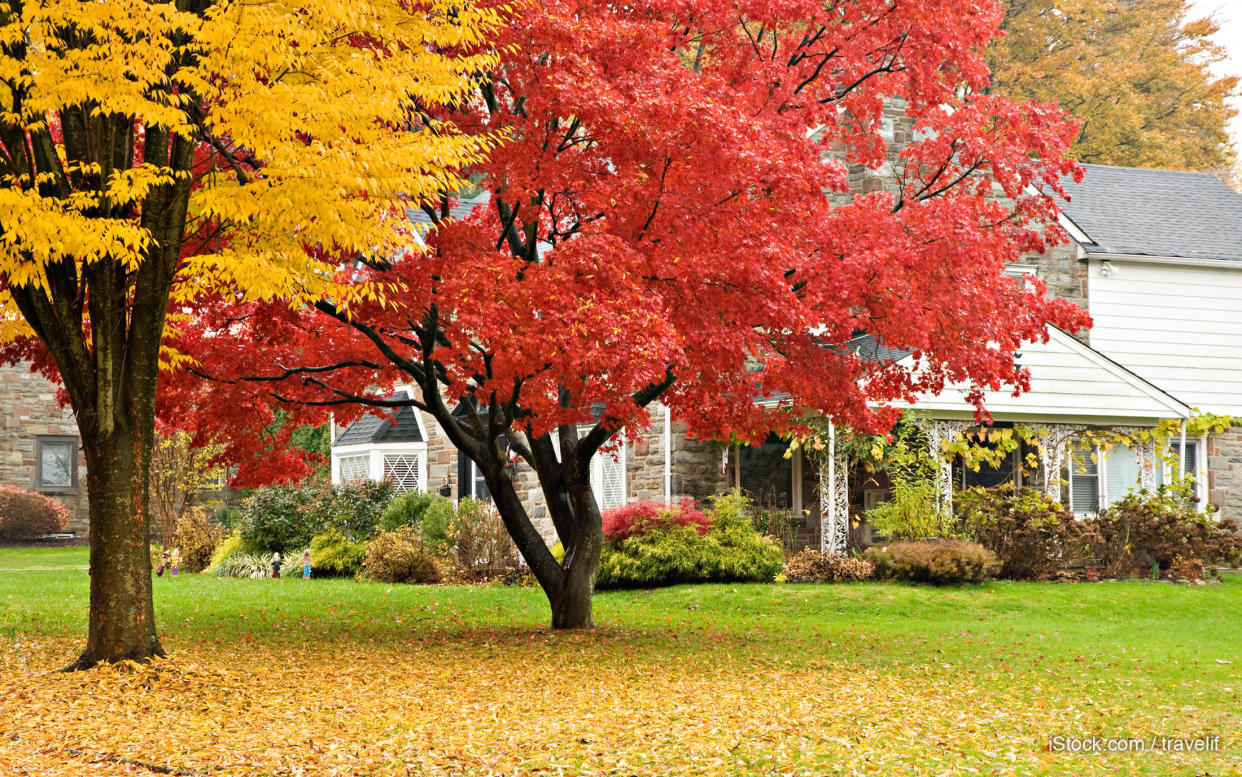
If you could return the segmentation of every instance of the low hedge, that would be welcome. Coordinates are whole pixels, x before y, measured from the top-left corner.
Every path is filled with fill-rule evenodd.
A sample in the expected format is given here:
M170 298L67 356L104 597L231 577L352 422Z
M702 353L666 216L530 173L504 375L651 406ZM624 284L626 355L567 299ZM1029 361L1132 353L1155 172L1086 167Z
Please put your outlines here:
M901 542L869 548L863 556L873 564L877 578L942 585L979 583L995 577L1002 566L995 554L976 543L957 540L931 540L915 542Z

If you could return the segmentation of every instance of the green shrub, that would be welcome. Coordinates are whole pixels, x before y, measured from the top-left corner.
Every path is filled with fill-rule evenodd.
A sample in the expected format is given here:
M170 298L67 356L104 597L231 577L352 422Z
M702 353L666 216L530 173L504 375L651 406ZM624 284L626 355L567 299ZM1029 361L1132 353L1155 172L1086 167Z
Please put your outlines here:
M449 526L448 536L452 542L452 557L455 573L465 580L483 580L504 577L519 568L519 554L498 512L492 504L467 497L461 500Z
M300 486L272 485L257 489L242 502L239 529L243 540L248 547L267 552L282 551L308 545L312 537L327 527L309 521L305 510L316 494L316 489Z
M784 567L784 575L787 580L794 583L803 582L828 583L863 581L871 579L874 574L874 565L865 559L838 555L808 548L796 553L787 560Z
M451 500L434 493L408 492L391 501L380 519L379 526L381 531L392 531L404 526L415 527L428 551L438 556L446 556L451 552L453 543L449 535L449 527L454 514L453 504Z
M227 558L243 550L244 543L239 530L235 530L219 542L210 557L206 571L215 572Z
M240 551L231 554L213 567L215 574L219 577L226 577L256 579L269 577L271 569L271 554L253 554Z
M11 486L0 486L0 539L11 540L21 540L34 539L45 535L66 531L69 519L69 512L62 504L44 495Z
M321 576L355 576L361 568L366 558L366 548L363 544L349 540L343 533L336 529L330 529L312 537L310 547L313 572ZM296 563L295 558L286 559L287 564Z
M874 565L876 576L880 578L943 585L981 582L994 577L1001 567L995 554L976 543L957 540L937 540L933 541L892 543L885 547L872 547L863 556Z
M1089 550L1100 541L1094 522L1076 520L1070 509L1034 489L974 488L959 493L957 500L957 515L968 537L996 554L1002 565L1000 577L1024 580L1047 579L1059 570L1087 563Z
M375 534L386 509L392 501L395 493L394 485L387 481L364 481L357 483L323 486L316 489L305 509L307 525L335 529L352 542L363 542Z
M1216 520L1214 508L1200 513L1197 508L1198 501L1189 485L1159 486L1155 492L1143 491L1132 493L1100 514L1093 522L1101 540L1096 544L1094 561L1110 575L1121 576L1144 573L1156 565L1162 570L1169 570L1177 558L1197 559L1210 564L1236 564L1242 556L1242 539L1233 520Z
M187 572L201 572L209 567L216 547L225 539L224 529L210 519L201 507L191 507L176 520L173 546L180 552L180 569Z
M367 543L364 567L369 575L380 582L401 583L438 583L444 575L438 559L429 551L416 528L412 526L401 526L394 530L381 533Z
M274 485L258 489L242 503L239 527L247 546L267 552L284 552L309 545L312 536L333 528L352 542L361 542L373 535L394 493L392 483L365 481L357 484L326 485L320 484L298 486Z
M596 582L598 588L650 587L695 582L771 582L782 569L783 557L778 541L759 535L744 510L746 503L742 496L734 500L720 500L705 533L700 535L697 525L669 525L613 543L605 543Z
M237 507L226 506L219 509L214 516L214 521L219 525L225 529L226 533L231 533L237 528L241 521L241 512Z

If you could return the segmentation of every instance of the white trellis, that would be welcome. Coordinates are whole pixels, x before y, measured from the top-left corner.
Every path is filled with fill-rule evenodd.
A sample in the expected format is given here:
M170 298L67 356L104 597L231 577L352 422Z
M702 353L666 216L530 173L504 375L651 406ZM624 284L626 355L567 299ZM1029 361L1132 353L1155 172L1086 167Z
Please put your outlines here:
M917 421L926 435L929 452L938 467L936 482L937 509L941 515L949 515L952 510L953 479L951 459L944 455L942 444L945 441L952 441L973 424L967 421L951 420L921 419Z
M1044 480L1044 492L1047 497L1058 503L1062 501L1061 476L1065 464L1068 442L1075 435L1082 431L1084 427L1064 424L1053 424L1040 427L1041 433L1038 447L1042 472Z
M836 426L830 421L828 429L828 451L826 459L820 466L820 480L819 489L821 526L820 531L820 548L821 552L842 554L846 553L849 524L848 477L848 461L836 446Z

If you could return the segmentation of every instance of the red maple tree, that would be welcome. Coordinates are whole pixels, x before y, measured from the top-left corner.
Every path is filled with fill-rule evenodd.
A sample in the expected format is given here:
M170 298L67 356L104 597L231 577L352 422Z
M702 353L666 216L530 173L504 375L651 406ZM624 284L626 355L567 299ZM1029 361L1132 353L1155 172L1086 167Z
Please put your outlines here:
M938 390L951 380L983 388L1025 384L1012 356L1024 341L1043 339L1048 321L1072 330L1087 323L1083 311L1006 276L1003 265L1059 236L1051 194L1075 167L1062 156L1076 129L1058 109L987 95L988 73L979 53L1002 17L995 4L934 0L729 0L661 0L632 4L598 0L528 2L497 43L504 61L483 79L475 99L442 116L459 127L499 138L488 162L467 171L485 194L468 216L450 219L457 197L416 205L433 227L424 253L398 257L342 257L342 272L385 287L384 299L297 310L251 303L216 309L186 327L181 344L217 382L207 392L187 378L168 398L206 431L226 431L257 466L242 475L260 481L283 465L279 435L254 445L271 428L272 398L286 400L287 428L336 403L339 421L381 402L368 388L412 383L420 394L409 402L434 416L454 445L476 462L520 552L550 599L553 627L590 627L593 580L602 544L601 519L590 484L589 460L621 425L640 434L657 399L697 435L761 439L768 431L797 429L808 410L869 431L888 428L895 414L884 403ZM557 563L533 525L506 468L511 450L534 469L566 556ZM860 331L916 355L922 369L862 358L843 345ZM902 106L898 130L909 137L893 159L885 106ZM850 177L870 172L885 184L861 194ZM758 406L755 395L789 397L775 406Z

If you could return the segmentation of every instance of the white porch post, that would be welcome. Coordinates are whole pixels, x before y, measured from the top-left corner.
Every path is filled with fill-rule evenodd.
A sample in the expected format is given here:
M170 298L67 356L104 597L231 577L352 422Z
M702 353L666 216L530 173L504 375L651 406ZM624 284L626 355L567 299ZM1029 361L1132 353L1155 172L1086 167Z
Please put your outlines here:
M1179 448L1178 459L1178 471L1171 482L1180 483L1185 476L1186 470L1186 421L1183 419L1180 424Z
M848 463L837 452L835 426L830 420L827 461L820 467L820 552L845 554L848 536Z
M1062 502L1061 474L1064 464L1067 445L1070 438L1078 431L1078 427L1063 425L1049 425L1047 433L1039 443L1039 449L1042 473L1044 478L1044 494L1050 499L1058 503Z

